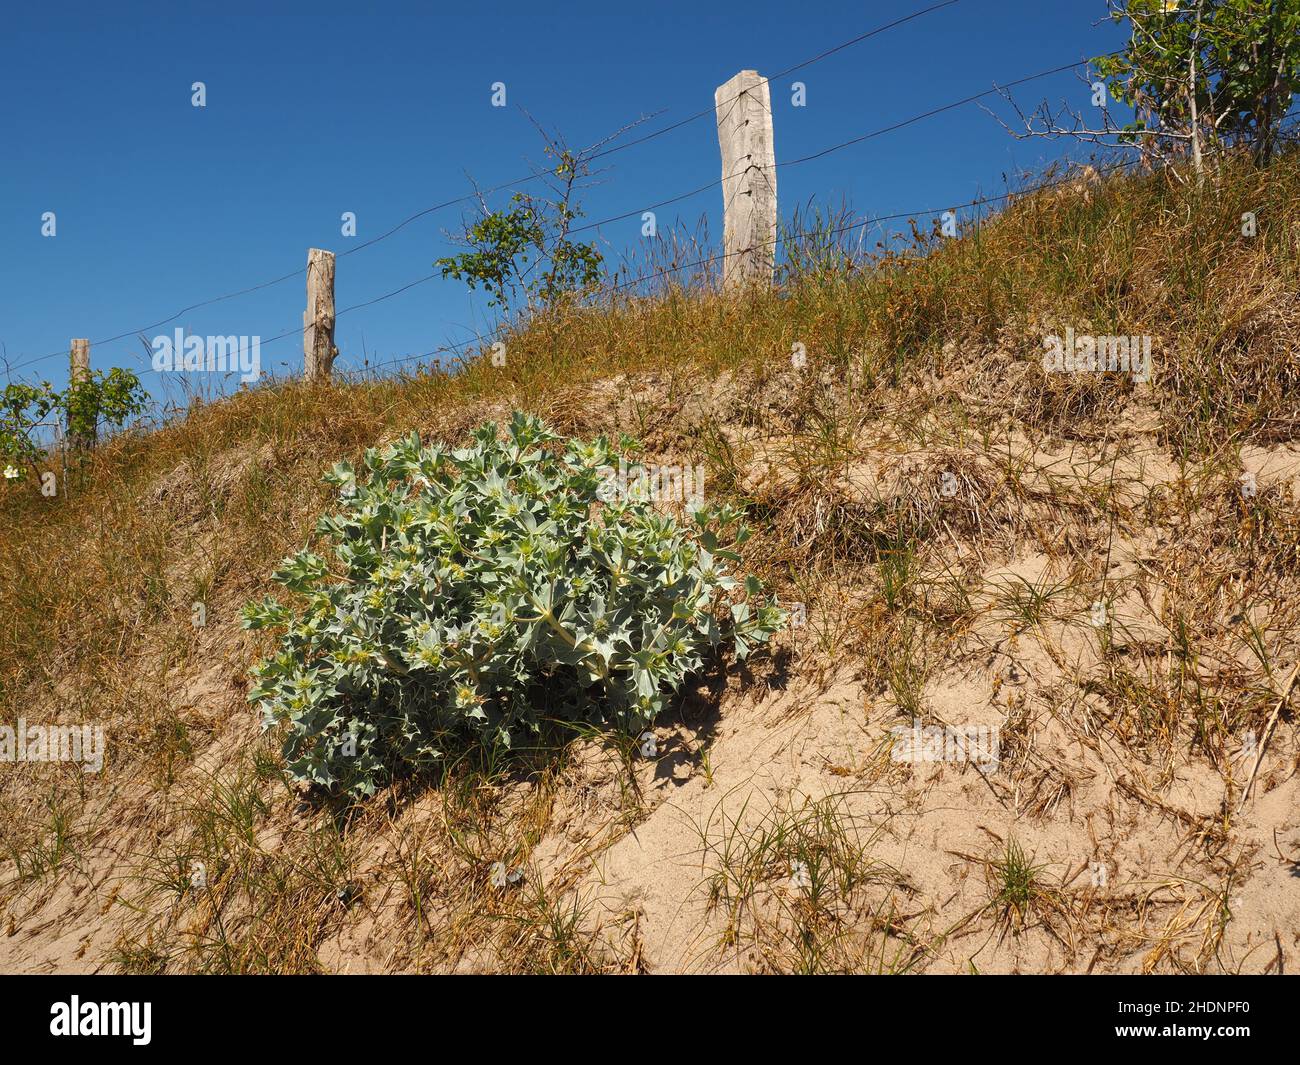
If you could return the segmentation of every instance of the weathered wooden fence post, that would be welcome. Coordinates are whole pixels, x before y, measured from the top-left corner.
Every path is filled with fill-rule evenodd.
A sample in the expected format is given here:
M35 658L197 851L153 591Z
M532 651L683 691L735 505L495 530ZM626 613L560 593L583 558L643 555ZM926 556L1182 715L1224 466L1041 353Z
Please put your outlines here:
M777 228L777 202L773 126L768 82L754 70L743 70L715 91L715 104L722 161L724 212L723 288L732 289L754 285L770 287L774 274Z
M333 362L339 352L334 344L335 311L334 292L335 270L335 254L329 251L311 248L308 254L307 283L307 305L304 314L304 377L311 382L329 380Z
M68 422L68 443L75 449L91 448L96 444L97 426L93 418L93 410L88 410L84 402L78 401L77 386L90 380L90 344L88 338L71 339L69 391L73 399L70 409L65 409Z

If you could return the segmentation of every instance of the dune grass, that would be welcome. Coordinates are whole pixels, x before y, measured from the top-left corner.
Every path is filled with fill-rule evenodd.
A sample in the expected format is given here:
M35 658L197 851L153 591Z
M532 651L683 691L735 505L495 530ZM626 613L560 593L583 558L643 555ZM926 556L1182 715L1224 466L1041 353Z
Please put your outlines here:
M1230 468L1240 448L1295 440L1300 424L1300 154L1290 151L1262 170L1242 159L1225 160L1203 185L1171 173L1079 178L1021 198L952 241L918 231L907 248L873 255L822 230L798 237L818 254L795 255L774 291L726 297L699 280L560 305L507 329L505 365L478 356L455 368L313 386L273 381L191 409L148 432L127 432L76 458L65 495L46 500L27 483L0 489L0 720L102 721L113 735L103 782L68 766L12 767L0 779L0 858L9 858L5 892L76 867L81 844L100 835L117 791L175 792L174 813L191 826L189 849L153 855L141 865L145 897L185 896L191 862L203 861L212 893L189 967L225 972L310 967L311 951L348 895L348 834L321 812L292 857L264 851L255 828L279 780L272 755L245 751L237 778L199 792L177 782L220 730L257 649L236 628L239 605L264 593L271 568L305 541L328 496L318 477L331 463L411 428L452 443L487 414L529 409L566 431L588 428L587 388L653 375L655 403L627 402L618 429L706 462L714 492L745 507L758 531L749 559L787 600L816 601L815 640L876 657L882 680L917 710L929 641L973 623L972 586L959 569L923 576L916 554L948 534L930 509L882 509L835 495L864 425L889 420L899 438L959 453L964 440L1000 422L1037 441L1117 441L1135 409L1153 418L1158 441L1180 460ZM1114 671L1107 693L1122 707L1115 728L1134 737L1170 732L1191 704L1198 735L1224 737L1268 702L1263 689L1208 690L1186 663L1172 710L1167 680ZM702 382L744 377L777 399L748 417L780 420L789 449L778 460L790 477L779 490L755 490L736 442L684 417ZM1152 336L1155 355L1151 382L1043 373L1043 336L1071 327L1081 333ZM576 914L537 884L510 919L537 932L511 949L525 968L598 967L576 931ZM1249 553L1262 572L1296 562L1294 512L1268 494L1247 502ZM999 606L1010 626L1030 629L1053 614L1074 586L1044 581L1005 587ZM119 953L121 967L144 971L176 963L160 932L146 931ZM964 474L972 529L1018 520L988 503L988 472ZM1111 495L1068 499L1063 489L1054 505L1112 523L1123 502ZM1147 501L1166 517L1203 508L1219 488L1189 486L1187 498ZM999 489L1003 500L1033 501L1008 457ZM499 770L466 770L468 796L500 787ZM866 558L877 577L869 595L843 567ZM417 872L403 878L417 911L424 891ZM954 380L941 401L921 385ZM241 938L219 927L222 913L247 931ZM1247 212L1258 220L1257 235L1242 235ZM797 344L807 354L804 368L791 364Z

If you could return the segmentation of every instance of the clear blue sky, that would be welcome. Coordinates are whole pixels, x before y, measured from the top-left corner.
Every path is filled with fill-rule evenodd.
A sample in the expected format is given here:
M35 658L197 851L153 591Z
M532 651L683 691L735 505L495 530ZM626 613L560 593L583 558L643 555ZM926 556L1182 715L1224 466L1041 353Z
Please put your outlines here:
M52 4L8 9L0 47L0 341L10 365L61 352L14 375L64 382L70 337L106 338L165 318L188 305L302 268L309 245L343 252L431 204L466 192L526 174L541 145L521 107L580 146L639 117L663 110L639 134L712 106L713 89L743 67L773 74L934 0L815 3L752 0L747 22L732 14L740 5L657 0L653 3L320 3L309 4ZM1109 50L1123 43L1101 0L964 0L845 50L772 85L777 161L792 159L1013 79ZM954 203L1001 191L1004 171L1036 167L1066 151L1065 144L1015 140L974 104L778 173L782 214L811 199L877 215ZM341 367L391 359L467 338L491 321L483 301L452 280L437 279L337 320ZM619 154L584 204L591 220L633 211L720 177L714 121L707 117ZM415 221L394 237L338 261L337 306L363 302L431 272L462 209L451 208ZM186 314L160 331L270 336L301 327L305 285L302 277ZM717 188L658 212L660 229L707 214L712 231L720 233L721 191ZM1087 90L1071 72L1017 90L1024 104L1067 98L1086 110ZM148 369L139 340L129 338L93 348L92 365ZM602 249L612 260L641 240L639 216L601 228ZM290 372L301 365L301 337L296 335L263 347L263 368ZM506 82L509 108L490 107L490 85ZM807 107L791 107L790 81L807 84ZM339 235L344 211L357 213L357 237ZM190 106L194 81L206 83L207 107ZM45 211L56 212L57 237L40 235ZM145 372L145 387L157 392L157 374Z

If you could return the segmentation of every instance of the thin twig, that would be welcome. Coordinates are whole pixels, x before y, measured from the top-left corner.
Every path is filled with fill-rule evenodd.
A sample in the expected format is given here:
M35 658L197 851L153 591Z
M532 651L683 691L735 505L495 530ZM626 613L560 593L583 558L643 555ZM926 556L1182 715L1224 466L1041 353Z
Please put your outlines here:
M1291 691L1300 673L1300 663L1299 661L1282 689L1280 697L1271 715L1260 744L1250 776L1243 791L1237 812L1241 812L1248 798L1260 766L1266 745L1277 722L1283 707L1287 702Z

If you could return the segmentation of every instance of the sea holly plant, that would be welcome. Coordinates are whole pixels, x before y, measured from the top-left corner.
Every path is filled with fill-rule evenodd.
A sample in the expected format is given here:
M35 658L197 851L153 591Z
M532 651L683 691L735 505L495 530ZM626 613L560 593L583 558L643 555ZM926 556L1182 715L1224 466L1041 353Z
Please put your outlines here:
M725 642L742 658L784 625L784 614L752 575L742 580L729 572L748 533L733 507L699 507L679 519L661 511L642 493L619 491L612 473L637 448L634 440L564 440L534 416L516 412L503 434L493 422L476 429L469 447L451 450L423 444L415 433L381 450L368 449L359 470L340 462L325 478L339 490L340 510L319 520L317 534L333 544L332 559L308 548L284 561L273 578L302 600L298 611L271 598L244 607L245 628L279 630L277 650L255 667L250 700L261 708L265 727L282 727L285 759L294 778L360 797L370 794L399 770L435 764L455 744L526 745L547 720L598 722L635 735L671 703L685 681Z

